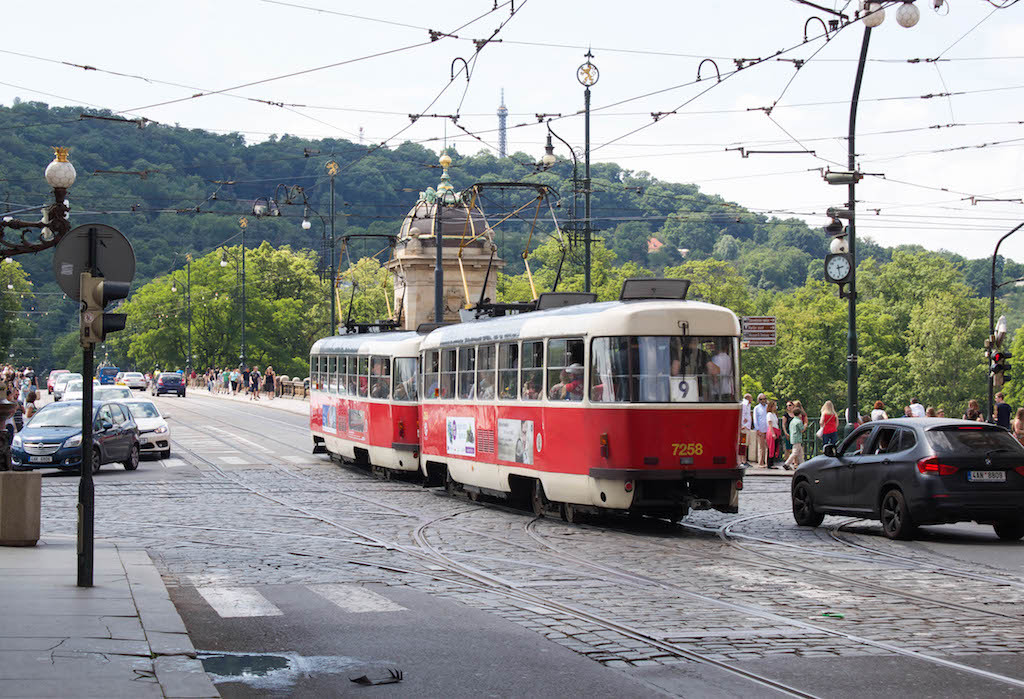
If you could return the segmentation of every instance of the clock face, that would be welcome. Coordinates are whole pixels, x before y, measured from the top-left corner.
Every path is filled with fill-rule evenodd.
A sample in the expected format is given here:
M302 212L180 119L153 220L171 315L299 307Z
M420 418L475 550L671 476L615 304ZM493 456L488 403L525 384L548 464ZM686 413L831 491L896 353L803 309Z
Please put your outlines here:
M829 278L836 281L844 279L849 275L851 267L849 259L843 256L837 256L830 258L826 266L826 273Z

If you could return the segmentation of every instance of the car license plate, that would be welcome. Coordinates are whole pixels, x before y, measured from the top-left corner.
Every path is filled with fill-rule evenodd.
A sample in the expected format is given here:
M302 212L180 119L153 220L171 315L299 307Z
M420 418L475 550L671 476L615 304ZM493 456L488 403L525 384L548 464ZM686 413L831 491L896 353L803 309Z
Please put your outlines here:
M968 482L1006 482L1006 471L968 471Z
M51 456L30 456L29 461L33 463L49 463L53 460Z

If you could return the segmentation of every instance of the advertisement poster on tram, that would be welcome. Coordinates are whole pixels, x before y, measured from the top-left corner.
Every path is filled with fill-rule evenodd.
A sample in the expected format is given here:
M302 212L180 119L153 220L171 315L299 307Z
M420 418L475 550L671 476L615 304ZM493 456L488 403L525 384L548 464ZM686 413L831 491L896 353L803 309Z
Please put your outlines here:
M475 430L475 419L471 417L447 417L446 444L448 454L467 456L475 456L476 451Z
M334 405L326 404L321 407L322 430L336 433L336 415Z
M348 409L348 431L355 433L365 433L365 415L364 411L356 409Z
M525 464L533 464L534 424L532 420L498 419L498 456L499 460Z

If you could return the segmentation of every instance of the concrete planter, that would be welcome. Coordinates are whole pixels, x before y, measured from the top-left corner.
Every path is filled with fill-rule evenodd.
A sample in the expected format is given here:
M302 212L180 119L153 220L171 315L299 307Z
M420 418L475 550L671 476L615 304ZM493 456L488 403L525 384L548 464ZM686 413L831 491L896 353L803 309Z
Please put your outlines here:
M37 472L19 472L5 471L0 473L0 546L34 546L40 537L41 499L41 474Z

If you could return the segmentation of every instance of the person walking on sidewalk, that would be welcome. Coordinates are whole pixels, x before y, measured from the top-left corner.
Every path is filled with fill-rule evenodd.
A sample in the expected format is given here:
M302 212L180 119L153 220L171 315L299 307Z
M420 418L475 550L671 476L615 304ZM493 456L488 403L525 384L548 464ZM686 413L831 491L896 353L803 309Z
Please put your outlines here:
M778 458L779 454L780 438L779 421L776 412L777 408L777 404L775 400L770 400L767 405L767 410L766 415L768 424L768 428L766 436L767 440L767 451L768 455L766 464L768 468L775 468L774 464Z
M820 425L822 433L822 445L835 444L838 442L838 417L834 407L832 401L828 400L822 406L820 417Z
M744 395L741 405L741 425L746 444L744 459L748 464L756 455L756 433L753 429L752 412L751 406L753 399L750 393Z
M268 366L264 373L264 391L267 393L270 400L274 400L275 386L275 373L272 366Z
M758 396L758 403L753 412L753 422L754 428L757 434L757 462L758 466L767 467L767 431L768 427L767 414L767 398L762 392Z
M795 407L793 401L787 401L786 409L781 419L781 430L783 442L783 461L787 460L791 454L792 445L789 439L789 432L790 424L793 419L793 411Z
M253 366L249 375L250 385L249 389L250 395L250 400L258 400L260 399L259 395L262 377L257 366Z
M890 419L889 417L884 409L884 403L880 400L876 400L870 415L870 420L873 421Z
M995 393L995 404L993 412L993 418L995 423L1007 430L1011 430L1011 408L1009 404L1005 402L1005 398L1002 392Z
M801 407L794 410L794 418L790 424L790 439L793 445L793 450L785 465L788 470L796 469L804 459L803 438L805 427L803 420L804 413Z

